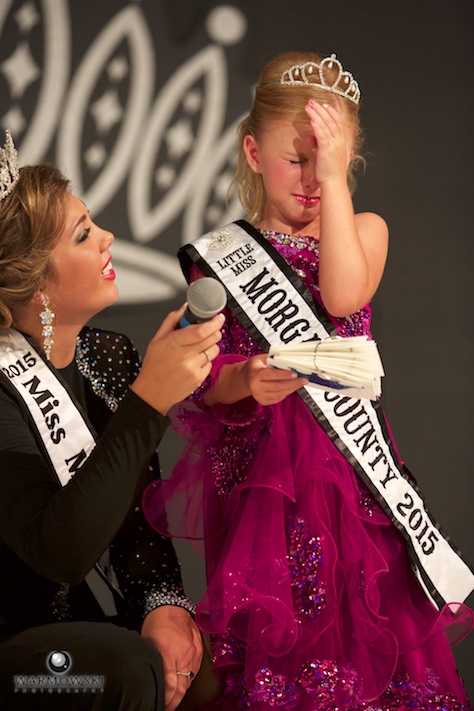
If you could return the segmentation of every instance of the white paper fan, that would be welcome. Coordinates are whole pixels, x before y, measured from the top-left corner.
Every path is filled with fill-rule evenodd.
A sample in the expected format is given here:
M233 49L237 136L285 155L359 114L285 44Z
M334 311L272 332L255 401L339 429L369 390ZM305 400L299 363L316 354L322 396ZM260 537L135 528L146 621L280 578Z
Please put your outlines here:
M381 381L384 371L376 343L365 336L358 336L343 338L339 336L333 336L322 340L306 342L299 344L277 345L271 346L267 362L269 366L292 371L308 379L313 386L327 390L341 392L352 397L361 397L376 399L381 395Z

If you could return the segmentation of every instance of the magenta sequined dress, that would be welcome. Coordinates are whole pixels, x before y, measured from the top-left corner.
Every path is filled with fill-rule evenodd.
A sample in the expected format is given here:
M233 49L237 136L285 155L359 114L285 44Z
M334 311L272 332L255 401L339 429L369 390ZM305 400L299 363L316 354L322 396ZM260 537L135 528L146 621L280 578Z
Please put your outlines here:
M198 607L197 622L212 637L216 671L224 690L223 708L232 710L365 711L404 709L456 711L471 708L457 673L446 629L452 642L460 639L472 625L472 613L463 607L455 623L449 607L440 614L427 599L412 574L402 537L296 393L275 406L263 407L250 398L231 406L200 407L200 395L216 379L221 367L261 352L233 315L228 312L220 355L214 362L210 380L196 393L194 406L180 408L178 430L190 441L169 482L148 489L143 505L149 521L162 532L204 540L208 587ZM313 239L262 233L296 271L318 300L318 242ZM366 307L349 318L332 320L342 336L370 334L370 307Z

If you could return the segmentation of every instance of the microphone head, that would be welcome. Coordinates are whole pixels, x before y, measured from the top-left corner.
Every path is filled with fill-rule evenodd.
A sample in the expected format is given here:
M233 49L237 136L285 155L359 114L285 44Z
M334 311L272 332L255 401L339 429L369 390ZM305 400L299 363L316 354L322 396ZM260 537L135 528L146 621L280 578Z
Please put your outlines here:
M227 299L226 291L222 284L214 278L210 277L202 277L189 285L186 294L186 299L188 303L188 310L196 317L197 321L205 321L210 319L224 309L226 305Z

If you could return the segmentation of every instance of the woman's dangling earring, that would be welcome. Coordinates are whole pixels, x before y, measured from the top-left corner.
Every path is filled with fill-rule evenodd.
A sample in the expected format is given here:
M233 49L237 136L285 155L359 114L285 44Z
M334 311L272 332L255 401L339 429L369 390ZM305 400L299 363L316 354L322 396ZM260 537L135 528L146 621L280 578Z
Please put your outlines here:
M49 299L46 295L42 301L43 311L41 311L39 315L41 320L43 341L43 350L48 361L50 360L51 349L54 342L53 338L54 330L53 320L56 316L49 307Z

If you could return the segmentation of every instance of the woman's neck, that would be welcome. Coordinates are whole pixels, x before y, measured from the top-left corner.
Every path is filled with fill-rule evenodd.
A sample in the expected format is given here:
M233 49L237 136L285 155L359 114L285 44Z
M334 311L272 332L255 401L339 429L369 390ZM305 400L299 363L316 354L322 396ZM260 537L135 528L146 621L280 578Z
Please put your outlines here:
M65 334L64 329L57 329L53 337L54 343L51 349L50 360L53 365L59 369L67 367L74 359L76 352L77 337L79 332L77 329L68 328Z

